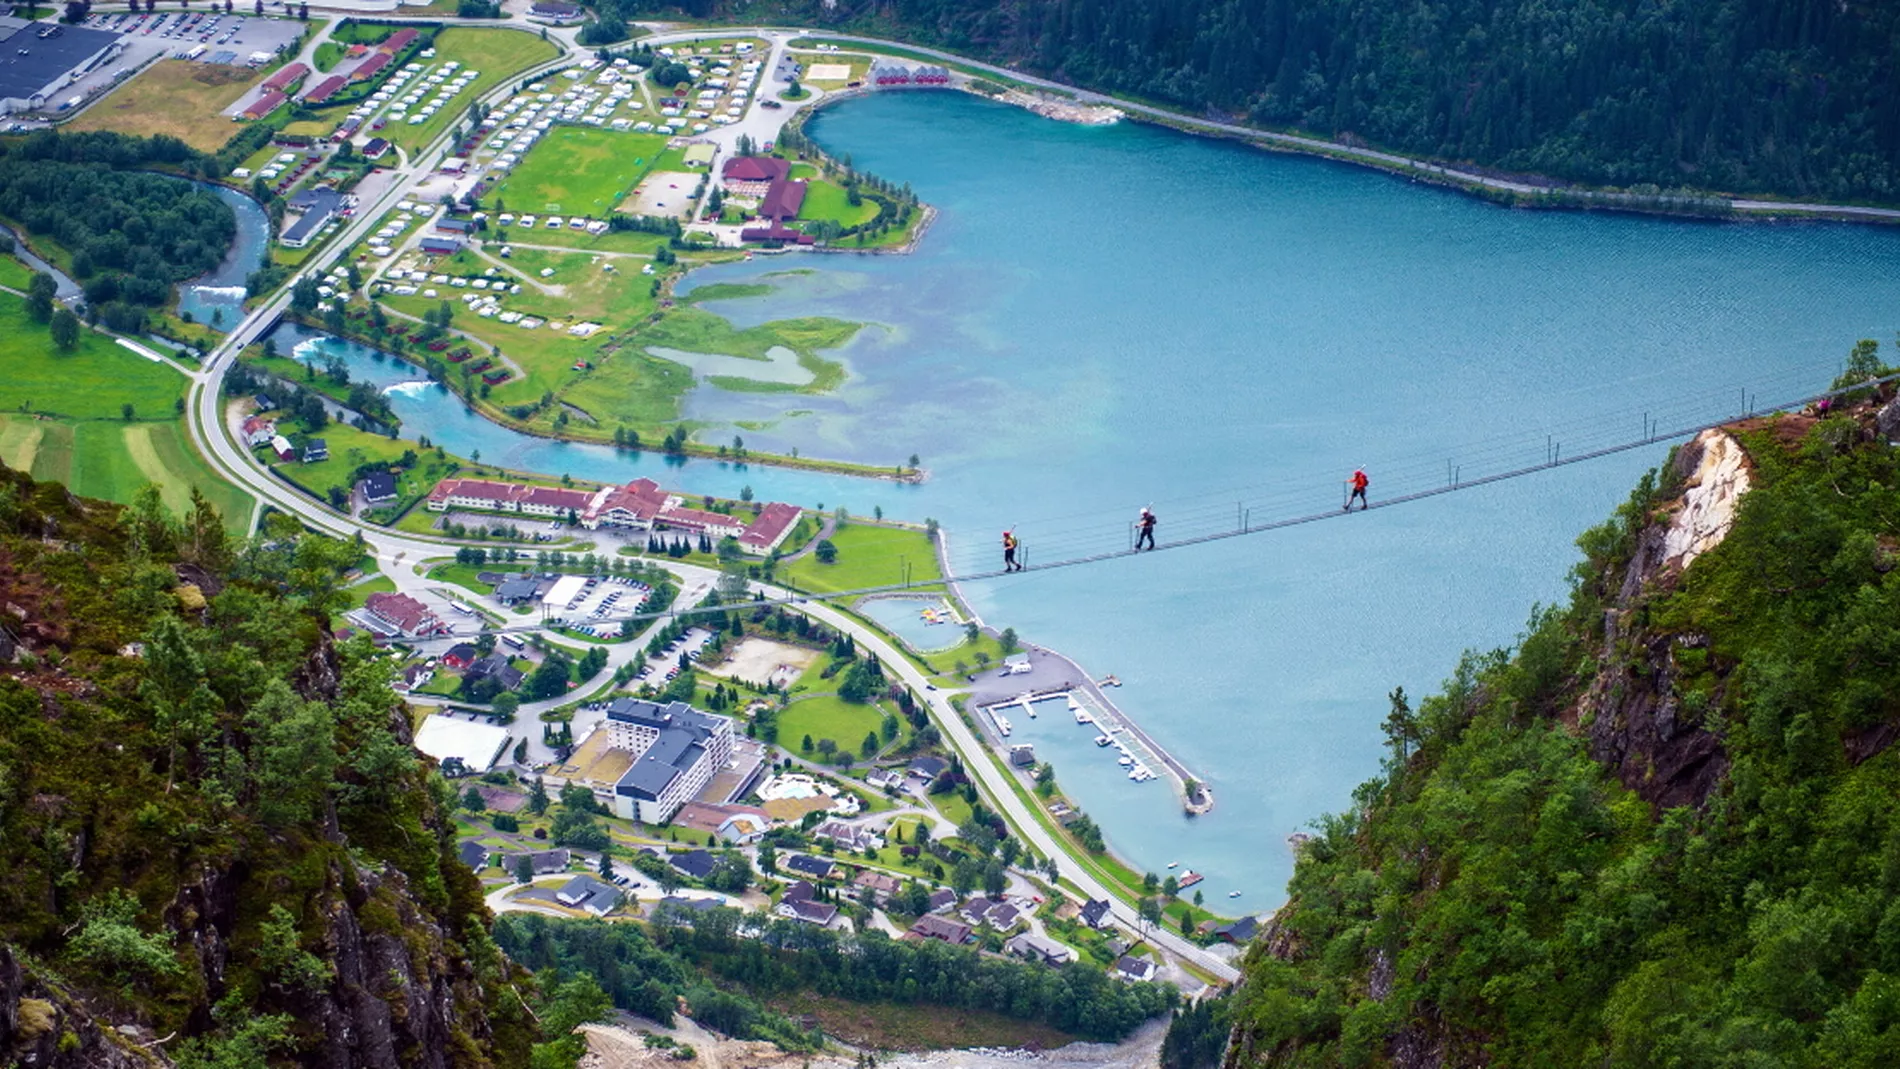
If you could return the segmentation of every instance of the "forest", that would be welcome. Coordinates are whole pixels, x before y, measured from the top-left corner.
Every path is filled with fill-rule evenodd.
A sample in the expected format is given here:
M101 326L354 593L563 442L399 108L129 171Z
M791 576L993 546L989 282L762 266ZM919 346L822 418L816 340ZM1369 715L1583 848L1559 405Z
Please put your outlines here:
M1047 1025L1088 1040L1119 1041L1145 1021L1173 1007L1177 994L1173 986L1150 983L1125 984L1109 979L1100 968L1079 964L1056 968L980 954L972 947L953 947L937 941L901 942L875 930L854 936L783 919L746 918L735 909L678 912L662 911L647 934L632 926L507 914L496 922L495 940L513 959L532 969L555 969L561 975L584 972L598 978L618 1006L651 1016L666 1012L675 995L687 998L696 1021L736 1036L780 1039L789 1025L745 998L726 994L730 1002L711 1003L707 974L735 983L757 998L811 991L853 1001L917 1003L947 1008L985 1010ZM741 933L741 925L757 925L758 930Z
M17 143L0 144L0 217L17 222L34 238L48 241L67 254L70 273L84 286L88 303L99 305L121 302L152 307L169 301L174 284L204 273L219 265L236 234L234 211L202 186L143 168L196 164L197 154L181 142L166 137L132 138L110 133L65 134L43 130Z
M1536 610L1514 650L1468 654L1439 693L1419 703L1392 693L1384 773L1358 788L1351 810L1323 821L1299 857L1287 904L1249 954L1229 1063L1287 1066L1414 1064L1430 1050L1447 1066L1777 1066L1849 1069L1900 1064L1900 751L1900 491L1900 404L1890 386L1845 406L1749 421L1731 428L1748 456L1750 484L1725 538L1679 573L1663 560L1664 532L1694 466L1690 446L1645 480L1610 522L1583 535L1568 606ZM1849 384L1882 370L1873 342L1862 342L1850 362Z
M327 619L346 603L341 582L362 548L309 534L277 515L256 540L228 540L218 514L199 497L183 521L174 518L152 486L129 508L85 500L0 466L0 736L0 1043L10 1065L127 1065L125 1045L157 1041L179 1067L391 1065L417 1048L440 1051L439 1067L561 1066L565 1035L543 1041L535 1021L596 1015L605 1004L570 986L544 993L489 940L479 884L453 854L452 792L417 755L384 658L365 642L335 642Z
M1187 110L1411 153L1586 184L1894 201L1900 194L1900 5L1822 0L1589 0L1561 5L1534 0L820 0L782 0L772 5L795 24L859 31L943 48L1074 84ZM662 5L612 0L629 19L628 6L756 18L756 4L711 0Z

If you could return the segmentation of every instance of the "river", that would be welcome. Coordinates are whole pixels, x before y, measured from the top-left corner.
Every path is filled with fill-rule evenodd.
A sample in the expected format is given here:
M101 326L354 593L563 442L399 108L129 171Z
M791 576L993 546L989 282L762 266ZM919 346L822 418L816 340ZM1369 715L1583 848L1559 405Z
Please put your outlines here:
M920 487L658 457L528 438L486 423L397 361L345 355L392 392L406 433L510 467L617 481L643 474L694 492L732 495L748 484L763 498L943 522L960 571L994 567L998 531L1014 524L1034 563L1126 546L1134 511L1153 503L1162 540L1340 505L1343 477L1365 464L1374 497L1474 476L1640 434L1647 416L1686 422L1825 387L1855 338L1892 339L1900 320L1900 232L1839 225L1710 224L1618 215L1516 211L1373 172L1134 125L1076 128L958 93L890 93L841 104L813 119L807 132L858 167L912 187L942 214L913 256L769 256L695 273L691 283L773 281L772 295L708 304L741 325L804 313L875 322L840 354L852 377L837 394L819 399L697 390L688 400L694 418L771 423L743 433L749 445L891 465L919 453L932 477ZM1577 534L1603 519L1666 449L1662 446L1361 516L1092 567L1029 573L967 589L983 617L1125 681L1115 700L1217 791L1216 812L1186 819L1160 782L1136 785L1066 717L1016 723L1121 854L1158 873L1172 860L1205 873L1210 907L1259 911L1280 903L1293 860L1285 837L1349 803L1354 786L1378 770L1388 691L1430 694L1466 649L1509 645L1536 603L1561 600Z
M270 234L268 217L262 208L249 196L225 186L205 183L203 188L208 188L233 209L237 226L235 238L223 261L216 269L180 286L179 312L192 316L193 321L223 332L241 320L248 276L263 264Z

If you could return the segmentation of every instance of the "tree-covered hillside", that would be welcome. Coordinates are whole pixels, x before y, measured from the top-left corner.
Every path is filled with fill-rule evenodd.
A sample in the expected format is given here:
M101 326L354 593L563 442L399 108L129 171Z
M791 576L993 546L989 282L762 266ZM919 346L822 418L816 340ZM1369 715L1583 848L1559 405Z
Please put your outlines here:
M132 509L83 500L0 467L0 1064L43 1067L176 1065L220 1069L269 1065L483 1067L528 1065L537 1029L527 1010L535 984L489 941L479 885L454 855L445 789L410 746L406 714L389 689L385 659L365 642L335 644L326 619L340 605L339 578L361 549L280 526L255 543L227 544L221 521L204 502L180 525L150 489Z
M1747 422L1731 429L1746 452L1749 483L1725 538L1680 570L1685 495L1705 477L1708 443L1684 448L1605 525L1583 536L1569 607L1536 612L1514 651L1469 656L1439 694L1413 706L1394 693L1386 769L1304 847L1285 908L1249 956L1229 1065L1878 1067L1900 1065L1900 749L1900 493L1900 405L1892 390L1842 409ZM1865 342L1854 366L1878 366Z
M1252 0L788 0L776 5L806 23L882 32L1024 67L1077 84L1334 136L1349 136L1389 148L1594 184L1677 187L1837 198L1900 198L1900 4L1827 0L1590 0ZM757 4L724 4L732 15L752 14Z

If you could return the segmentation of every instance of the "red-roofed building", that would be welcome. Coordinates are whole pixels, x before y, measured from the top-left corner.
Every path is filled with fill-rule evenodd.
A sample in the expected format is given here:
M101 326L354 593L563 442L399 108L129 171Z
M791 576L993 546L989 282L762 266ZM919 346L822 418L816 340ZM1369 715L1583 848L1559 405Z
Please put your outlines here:
M814 237L775 221L769 226L744 228L741 232L741 241L754 242L782 242L787 244L808 245L814 244Z
M412 28L406 28L397 31L378 46L379 51L393 56L399 53L419 36L419 32Z
M248 120L257 120L267 117L284 104L287 98L282 92L267 88L259 96L257 100L243 111L242 118Z
M772 183L764 197L757 213L761 219L780 221L796 218L800 211L807 187L803 182L780 180Z
M366 599L365 612L376 621L395 629L402 635L412 637L446 633L449 629L424 603L408 595L392 593L374 593Z
M378 51L368 57L351 72L349 78L350 82L362 82L374 77L390 65L394 59L394 54L384 51Z
M265 88L287 93L294 85L311 72L311 68L300 62L294 62L282 68L262 83Z
M268 443L275 435L274 421L262 416L253 416L246 419L242 426L242 434L246 445L253 448Z
M579 513L588 506L591 496L587 491L537 486L527 486L518 488L516 510L527 514L554 517L564 517L571 512L578 517Z
M495 511L513 511L512 502L517 487L513 484L474 479L451 478L442 480L432 490L427 500L427 507L434 511L445 511L451 508L462 508Z
M605 525L611 527L650 527L654 519L668 504L668 495L651 479L641 478L630 482L624 487L607 487L594 494L582 516L583 526L592 529Z
M659 527L703 533L715 539L738 536L744 533L745 525L735 517L720 513L680 507L670 507L660 511L655 518L655 524Z
M764 505L757 517L738 538L741 548L747 553L759 556L767 556L781 545L795 525L800 515L800 509L795 506L777 502Z
M301 98L304 102L314 104L321 103L331 98L347 84L347 79L341 75L331 75L307 90Z
M739 156L728 159L722 169L723 183L731 194L741 196L765 196L772 182L789 178L790 162L780 158L767 156Z

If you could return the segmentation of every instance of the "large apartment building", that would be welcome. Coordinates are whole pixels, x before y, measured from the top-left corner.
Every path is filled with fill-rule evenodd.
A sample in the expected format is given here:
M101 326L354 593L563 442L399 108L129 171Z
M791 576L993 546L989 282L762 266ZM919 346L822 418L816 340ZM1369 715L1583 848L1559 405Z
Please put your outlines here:
M611 704L599 730L608 731L610 748L633 754L633 763L615 785L611 804L616 815L652 824L666 823L684 804L694 799L726 764L732 753L734 732L731 718L702 712L680 701L663 705L642 699L621 698Z

